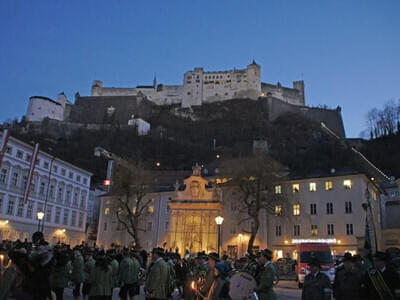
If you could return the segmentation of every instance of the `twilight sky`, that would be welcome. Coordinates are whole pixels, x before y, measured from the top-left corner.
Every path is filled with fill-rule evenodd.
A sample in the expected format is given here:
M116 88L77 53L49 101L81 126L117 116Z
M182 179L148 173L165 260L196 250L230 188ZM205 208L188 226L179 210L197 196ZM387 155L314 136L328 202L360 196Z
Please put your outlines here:
M291 86L294 80L304 79L306 87L306 103L311 106L324 105L333 108L341 106L347 137L357 137L366 128L365 115L373 106L380 108L388 99L400 99L400 1L396 0L336 0L332 1L308 0L216 0L175 0L143 1L121 0L117 1L97 0L40 0L36 1L0 0L0 123L8 118L21 117L26 113L29 97L33 95L45 96L55 99L59 92L64 91L73 102L76 91L88 96L93 79L102 79L105 86L133 87L140 84L151 84L155 74L160 84L182 84L184 72L198 66L210 70L221 70L244 67L254 58L262 67L262 81L273 83L279 81L286 86Z

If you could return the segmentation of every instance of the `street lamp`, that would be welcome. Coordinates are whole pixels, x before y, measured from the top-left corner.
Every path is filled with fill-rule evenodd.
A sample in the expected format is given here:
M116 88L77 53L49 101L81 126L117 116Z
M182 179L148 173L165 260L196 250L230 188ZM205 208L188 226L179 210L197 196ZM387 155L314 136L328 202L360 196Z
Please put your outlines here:
M243 254L242 255L243 251L242 242L243 234L241 233L239 233L238 236L240 244L240 251L239 255L240 254L239 256L241 257Z
M221 216L217 216L215 219L216 223L218 226L218 255L220 256L221 240L221 226L223 222L224 218Z
M42 220L44 216L44 212L43 211L39 211L37 212L38 226L38 231L40 231L40 227L41 221Z

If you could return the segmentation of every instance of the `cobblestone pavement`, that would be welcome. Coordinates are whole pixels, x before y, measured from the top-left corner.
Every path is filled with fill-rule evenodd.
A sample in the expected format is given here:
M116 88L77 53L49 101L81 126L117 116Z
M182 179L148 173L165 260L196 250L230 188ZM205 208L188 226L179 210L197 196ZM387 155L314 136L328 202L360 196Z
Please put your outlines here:
M297 282L293 281L280 281L278 285L275 287L275 291L277 295L277 300L297 300L301 299L301 291L302 290L297 287ZM67 300L83 300L83 297L74 298L72 295L72 289L67 289L65 290L64 299ZM118 294L119 290L120 289L115 289L114 291L112 300L119 300ZM140 295L136 296L134 300L144 300L144 297L143 290Z

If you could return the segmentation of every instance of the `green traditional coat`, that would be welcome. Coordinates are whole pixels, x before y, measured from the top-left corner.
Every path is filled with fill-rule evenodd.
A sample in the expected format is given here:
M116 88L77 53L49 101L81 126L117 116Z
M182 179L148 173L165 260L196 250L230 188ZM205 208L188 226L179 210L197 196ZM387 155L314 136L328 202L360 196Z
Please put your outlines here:
M114 286L112 287L117 287L118 285L118 277L119 269L119 265L118 261L114 258L111 262L112 271L113 275L113 280Z
M68 282L70 278L70 272L72 268L70 262L66 264L61 266L55 266L52 271L51 273L50 280L50 284L52 289L61 288L65 288L68 286Z
M71 279L73 282L81 283L84 282L84 260L81 254L76 254L73 260L72 266L72 270Z
M90 287L89 296L111 296L111 292L114 284L113 281L113 273L112 268L109 264L107 270L105 270L99 266L95 266L92 271L90 275L89 284L90 282Z
M272 263L268 263L257 275L256 279L257 285L255 289L259 298L259 300L275 300L276 296L273 290L273 284L275 277L275 271L273 266Z
M138 282L139 270L140 266L137 260L133 258L133 259L129 257L125 257L121 262L119 269L119 281L120 285L137 283Z
M95 261L92 256L89 256L89 257L84 266L85 280L85 282L88 282L90 278L90 275L95 265Z
M167 297L168 268L167 263L160 257L153 265L150 269L146 282L146 290L149 298L166 299Z

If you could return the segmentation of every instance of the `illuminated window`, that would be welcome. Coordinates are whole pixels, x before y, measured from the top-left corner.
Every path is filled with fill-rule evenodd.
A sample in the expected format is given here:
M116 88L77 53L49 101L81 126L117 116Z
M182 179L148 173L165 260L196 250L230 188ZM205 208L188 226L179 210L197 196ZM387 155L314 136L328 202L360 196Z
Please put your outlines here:
M148 209L148 213L152 214L153 212L154 214L154 206L149 206Z
M299 216L300 214L300 204L294 204L293 207L293 215L295 216Z
M317 190L317 186L315 182L311 182L310 184L309 182L309 191L311 192L315 192Z
M298 184L294 184L293 183L292 188L293 193L301 191L300 190L300 185Z
M333 181L325 181L325 190L328 191L333 189Z
M282 212L282 206L280 205L276 205L275 208L275 214L276 216L280 216Z
M318 233L317 225L311 225L311 234L314 236L316 236Z
M107 215L109 214L110 209L109 208L105 208L104 214Z
M343 182L344 188L349 189L353 188L352 187L352 181L349 179L345 179Z
M282 192L282 190L281 185L276 185L275 188L275 194L281 194Z
M283 251L281 250L276 250L276 258L278 259L283 258Z

